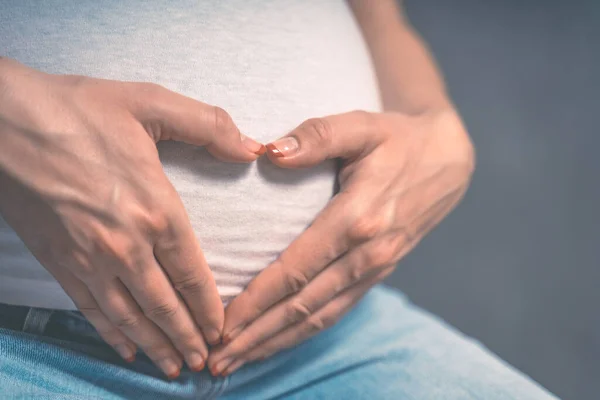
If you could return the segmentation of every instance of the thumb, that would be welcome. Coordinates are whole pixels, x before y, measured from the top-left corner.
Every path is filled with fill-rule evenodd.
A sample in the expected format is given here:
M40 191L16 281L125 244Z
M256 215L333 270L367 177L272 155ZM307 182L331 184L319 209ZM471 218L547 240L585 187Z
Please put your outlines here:
M307 120L284 137L266 145L268 158L279 167L290 168L297 168L310 167L318 164L327 159L334 158L353 159L369 152L382 140L383 134L378 127L378 115L362 111L354 111L352 112Z
M134 114L155 141L168 140L179 141L198 146L204 146L214 156L220 160L234 162L252 162L266 151L264 146L241 133L228 113L221 108L203 103L169 90L161 86L153 84L141 84L145 86L135 94L140 97L133 103L137 104L133 109Z

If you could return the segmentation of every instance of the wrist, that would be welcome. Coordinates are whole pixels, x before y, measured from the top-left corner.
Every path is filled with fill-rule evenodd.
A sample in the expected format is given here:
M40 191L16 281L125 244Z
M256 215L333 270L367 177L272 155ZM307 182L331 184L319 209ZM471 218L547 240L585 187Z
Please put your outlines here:
M11 99L12 93L14 93L15 82L15 78L21 66L16 60L5 57L0 57L0 119L8 117L7 113L8 103Z
M388 100L383 102L384 111L389 112L395 112L407 116L415 117L424 116L436 115L449 112L456 112L456 108L452 101L444 94L440 94L439 96L425 101L409 101L405 98L401 97L395 100Z

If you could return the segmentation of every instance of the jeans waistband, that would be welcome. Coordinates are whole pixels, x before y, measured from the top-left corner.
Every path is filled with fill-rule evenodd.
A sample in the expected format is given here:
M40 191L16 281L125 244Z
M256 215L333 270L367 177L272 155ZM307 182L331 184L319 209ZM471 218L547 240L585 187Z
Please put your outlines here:
M0 303L0 328L3 328L38 335L52 335L53 332L63 332L65 329L73 331L74 330L81 334L88 336L96 336L95 329L87 321L82 314L76 311L61 310L57 310L5 304Z
M0 327L8 329L21 331L23 328L25 320L31 307L8 305L0 303Z

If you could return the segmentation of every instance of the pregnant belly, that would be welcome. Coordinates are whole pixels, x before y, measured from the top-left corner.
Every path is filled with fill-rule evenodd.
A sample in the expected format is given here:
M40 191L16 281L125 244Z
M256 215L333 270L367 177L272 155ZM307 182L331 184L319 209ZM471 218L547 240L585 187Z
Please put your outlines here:
M252 278L273 261L282 250L307 227L332 196L335 182L335 163L328 161L317 167L305 170L286 170L275 167L265 156L252 165L230 164L218 161L204 150L176 143L159 144L159 152L166 173L181 197L209 265L215 278L220 295L225 304L242 291Z
M47 72L79 74L118 80L155 82L177 92L226 109L242 132L264 143L278 138L308 118L360 109L375 111L380 107L373 70L359 30L345 1L296 0L260 2L237 1L233 2L173 0L158 2L110 2L110 6L91 0L82 0L65 7L53 6L35 7L27 2L8 2L0 7L0 53ZM201 148L168 142L159 144L159 153L166 173L180 195L215 278L224 303L239 293L258 272L264 268L300 234L326 204L333 192L335 173L333 162L326 162L316 168L301 171L277 169L264 158L250 165L225 164L214 159ZM72 302L52 276L38 263L8 225L0 217L0 302L52 308L74 308Z

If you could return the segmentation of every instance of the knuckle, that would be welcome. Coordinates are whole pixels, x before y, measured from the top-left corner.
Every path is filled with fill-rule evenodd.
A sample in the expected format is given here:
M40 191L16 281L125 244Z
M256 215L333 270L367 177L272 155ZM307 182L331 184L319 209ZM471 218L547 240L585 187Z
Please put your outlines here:
M320 253L321 265L328 265L337 259L345 250L343 244L338 241L329 243L325 243L320 251L323 251Z
M141 324L142 315L135 313L128 313L120 316L114 321L115 326L120 329L124 329L125 330L138 328Z
M322 329L327 329L337 323L338 320L340 319L341 315L337 315L333 314L332 315L322 316L321 319L324 328Z
M338 295L340 293L344 290L345 290L348 285L347 281L343 279L343 274L340 274L332 283L331 290L333 291L331 292L332 296Z
M365 214L357 217L350 226L348 230L348 236L350 240L360 242L369 240L374 238L382 232L383 228L382 224L380 219L367 214Z
M295 268L291 268L283 272L285 273L283 278L287 294L290 294L298 292L308 284L309 280L308 276L303 272Z
M159 234L167 230L169 219L167 213L161 209L158 208L154 209L148 209L139 213L134 217L140 227L145 230L153 234Z
M393 240L380 240L375 244L367 250L365 250L364 256L365 264L371 267L381 267L392 263L396 255L397 247Z
M366 262L362 261L364 262L357 263L351 266L348 270L348 276L349 284L353 284L360 280L363 276L364 274L365 266Z
M309 140L312 140L320 145L325 147L331 143L333 136L332 128L330 123L324 118L311 118L306 121L301 125L301 129L308 135Z
M416 227L409 224L404 224L398 227L398 231L399 231L401 236L405 238L405 239L408 243L412 243L417 239L417 235L418 233Z
M81 280L88 283L96 279L99 272L97 268L95 268L90 256L88 254L78 251L69 251L71 252L66 252L62 258L63 261L58 264L64 265L76 275Z
M157 211L157 212L149 214L147 217L147 222L150 229L154 232L159 234L166 231L169 225L169 217L166 212L161 211Z
M146 199L138 199L131 201L126 205L128 213L128 217L138 224L138 227L146 233L156 236L161 236L167 233L173 221L179 214L182 207L181 199L173 185L164 174L162 170L155 173L151 170L152 178L156 184L152 189L145 189L141 195Z
M307 318L305 322L309 332L314 333L322 331L326 328L325 321L320 317L316 315L314 315L308 318Z
M383 255L377 251L377 248L370 248L372 249L365 250L363 254L363 258L364 264L363 268L367 269L368 268L372 268L382 264L386 261Z
M161 252L168 253L178 253L181 249L180 238L182 229L176 217L170 216L165 216L166 220L163 227L160 231L156 232L156 236L157 240L156 246L160 248Z
M222 108L217 106L213 106L214 122L214 128L217 133L221 132L225 132L231 129L234 125L233 121L229 113Z
M118 245L115 245L115 251L112 255L127 271L135 273L144 269L145 265L144 258L141 253L141 250L138 246L124 243L122 247Z
M124 232L112 232L104 231L99 232L95 235L96 239L93 243L94 249L94 253L99 255L100 259L107 259L129 270L137 271L143 260L142 250L132 237L128 237Z
M179 310L179 304L163 303L152 307L145 311L145 315L146 315L152 320L163 320L167 319L168 320L172 319L178 314Z
M312 313L309 307L304 303L298 300L294 300L287 306L285 314L287 321L291 323L295 323L303 320L310 316Z
M192 294L198 293L203 291L208 285L208 277L203 275L199 275L191 273L189 274L173 280L172 282L175 289L181 293Z

